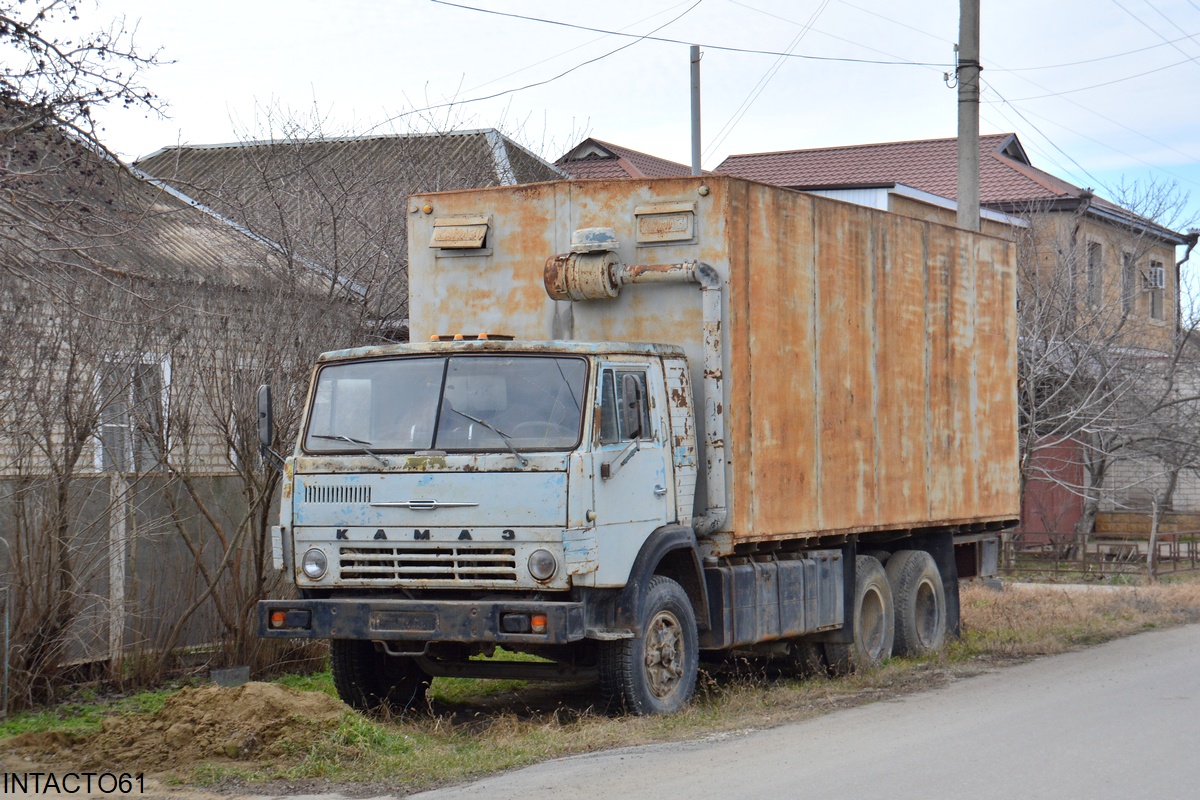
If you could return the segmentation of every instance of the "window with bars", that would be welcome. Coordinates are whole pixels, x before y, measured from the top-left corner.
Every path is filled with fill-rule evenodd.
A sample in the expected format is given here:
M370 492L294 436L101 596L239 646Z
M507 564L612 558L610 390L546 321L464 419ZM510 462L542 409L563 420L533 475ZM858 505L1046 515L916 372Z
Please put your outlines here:
M1165 271L1163 263L1156 261L1151 261L1149 270L1148 291L1150 302L1150 318L1157 320L1164 320Z

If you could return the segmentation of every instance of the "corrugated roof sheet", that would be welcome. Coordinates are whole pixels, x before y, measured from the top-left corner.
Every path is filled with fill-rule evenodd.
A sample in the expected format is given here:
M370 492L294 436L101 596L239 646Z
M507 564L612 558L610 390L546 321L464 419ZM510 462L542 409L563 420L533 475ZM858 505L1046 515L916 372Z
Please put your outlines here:
M586 179L591 178L611 179L616 178L670 177L689 176L692 170L689 166L616 145L589 137L556 161L556 165L574 178Z
M374 312L382 317L406 316L407 291L406 264L407 196L411 193L546 181L564 178L559 170L493 129L425 135L399 135L290 140L168 147L136 162L136 167L167 183L210 208L343 279L371 288Z
M39 127L0 137L6 169L0 171L0 182L5 190L0 196L0 217L10 226L10 235L5 238L10 266L32 269L54 266L84 268L105 274L151 280L167 280L245 288L261 286L265 275L278 275L285 267L279 253L131 173L124 165L96 153L52 127Z

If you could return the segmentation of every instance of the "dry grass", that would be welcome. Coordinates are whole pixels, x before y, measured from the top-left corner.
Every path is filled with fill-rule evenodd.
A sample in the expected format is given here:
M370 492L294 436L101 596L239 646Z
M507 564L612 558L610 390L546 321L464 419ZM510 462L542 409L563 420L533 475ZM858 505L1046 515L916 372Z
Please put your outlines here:
M203 766L175 774L175 781L245 787L257 792L290 793L342 787L354 793L409 792L462 781L556 757L632 745L727 736L813 717L843 708L934 687L1037 655L1062 652L1156 627L1200 620L1200 583L1167 585L1073 590L1043 584L997 592L969 586L962 591L964 637L937 656L921 660L895 659L876 670L842 679L818 677L801 680L780 677L768 663L744 663L703 674L697 700L681 714L656 718L612 717L596 709L591 687L493 682L435 683L430 715L376 721L348 711L334 731L281 758ZM328 674L303 679L304 689L332 692Z
M964 636L961 646L973 654L992 656L1028 656L1058 653L1161 626L1200 621L1200 584L1193 582L1137 586L1064 586L1045 584L1010 585L1004 592L995 592L979 587L965 587L961 595Z

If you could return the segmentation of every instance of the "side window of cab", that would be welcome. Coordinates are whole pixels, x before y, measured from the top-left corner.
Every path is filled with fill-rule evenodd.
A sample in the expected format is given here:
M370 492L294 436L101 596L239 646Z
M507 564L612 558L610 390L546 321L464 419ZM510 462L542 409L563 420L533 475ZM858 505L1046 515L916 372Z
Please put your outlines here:
M653 438L653 433L650 424L646 371L642 369L605 368L601 374L600 397L600 443L604 445Z

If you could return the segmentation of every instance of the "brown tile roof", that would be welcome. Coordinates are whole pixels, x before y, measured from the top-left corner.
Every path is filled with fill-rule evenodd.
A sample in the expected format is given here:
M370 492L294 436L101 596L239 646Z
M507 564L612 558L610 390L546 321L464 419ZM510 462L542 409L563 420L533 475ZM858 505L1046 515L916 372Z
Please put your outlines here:
M714 171L758 181L797 188L804 187L898 183L949 199L955 199L957 190L957 140L948 138L730 156ZM1078 188L1030 165L1014 134L994 134L980 137L981 169L981 202L986 204L999 202L1041 200L1078 195Z
M807 189L900 184L952 200L957 196L957 139L945 138L729 156L714 172L797 189ZM1020 212L1023 208L1055 202L1075 202L1088 192L1031 164L1015 133L980 136L980 184L981 204L1002 210ZM1147 227L1170 240L1181 236L1099 197L1090 199L1093 208L1123 222Z
M589 137L556 161L555 165L575 178L586 179L591 178L612 179L616 178L675 177L691 175L691 170L689 166L616 145Z

